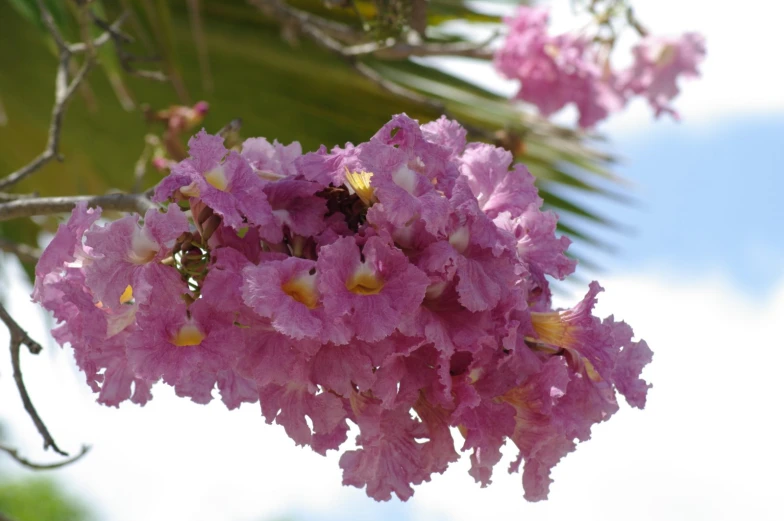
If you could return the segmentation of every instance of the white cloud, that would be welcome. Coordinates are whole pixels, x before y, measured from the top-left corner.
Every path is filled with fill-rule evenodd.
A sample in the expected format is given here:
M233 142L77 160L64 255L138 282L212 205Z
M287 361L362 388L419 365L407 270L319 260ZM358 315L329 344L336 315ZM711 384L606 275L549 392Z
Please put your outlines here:
M74 450L82 440L94 444L93 454L57 474L67 486L94 504L106 521L209 520L260 520L296 511L308 519L400 519L469 521L518 519L557 520L571 518L611 520L778 519L778 473L784 462L784 450L780 442L782 393L778 381L784 361L779 319L784 315L784 283L765 301L752 301L719 277L684 280L659 272L603 280L607 291L600 296L599 313L627 320L655 351L655 357L645 376L654 383L645 412L623 408L615 419L594 429L594 438L566 457L555 470L550 501L531 505L523 500L519 475L508 476L500 464L493 485L481 490L467 474L467 458L419 488L408 505L376 505L359 490L342 487L336 456L325 458L294 446L279 427L264 424L255 405L228 413L218 403L203 407L175 397L167 388L156 388L154 400L143 408L128 406L115 411L95 404L80 375L70 370L70 352L52 346L39 359L26 355L23 361L31 393L60 444ZM5 357L0 365L0 395L4 397L2 415L30 455L44 460L37 435L18 404ZM13 311L37 338L45 337L35 308L20 296L14 302Z
M781 70L779 51L784 48L784 34L779 27L784 15L784 3L767 0L749 0L741 4L708 0L634 0L633 5L638 16L654 34L675 35L690 31L700 32L706 37L707 57L701 66L702 78L695 80L681 80L681 94L673 103L689 128L707 129L718 120L784 114L784 74ZM426 60L451 73L503 95L510 96L516 92L518 83L501 78L488 64L457 58ZM643 100L635 100L621 113L613 116L598 129L604 132L615 133L650 130L653 125L672 125L676 123L654 120L650 109ZM571 12L570 1L551 2L553 31L567 31L580 25ZM620 67L624 65L624 57L630 61L629 49L635 38L630 34L620 42L614 57ZM576 111L567 109L555 120L574 125Z

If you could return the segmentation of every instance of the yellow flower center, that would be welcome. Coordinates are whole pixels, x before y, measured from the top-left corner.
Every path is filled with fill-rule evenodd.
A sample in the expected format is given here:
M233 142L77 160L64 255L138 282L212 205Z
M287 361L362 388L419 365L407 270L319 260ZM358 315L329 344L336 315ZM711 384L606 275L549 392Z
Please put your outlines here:
M351 276L346 282L346 288L353 293L361 295L373 295L380 292L384 285L383 280L369 267L363 263Z
M217 189L221 191L226 191L228 186L228 180L222 166L219 165L205 174L205 178L208 183Z
M295 276L280 287L288 295L296 301L302 303L310 309L315 309L318 305L319 296L316 289L315 278L315 273Z
M538 340L544 343L560 347L567 348L571 347L571 334L568 327L561 318L560 313L556 312L551 313L531 312L530 314L533 326L538 336Z
M127 303L133 299L133 291L131 285L128 285L120 297L120 303L123 304Z
M601 377L591 362L580 354L576 347L576 342L571 327L563 321L561 313L555 312L551 313L531 312L531 318L532 324L538 336L537 341L547 344L556 348L562 348L578 358L584 366L587 376L593 381L602 381Z
M206 336L193 324L184 324L171 339L171 343L178 347L193 346L199 345Z
M365 171L355 172L350 172L346 167L346 181L349 186L365 205L368 206L372 205L375 201L374 189L369 183L374 173Z

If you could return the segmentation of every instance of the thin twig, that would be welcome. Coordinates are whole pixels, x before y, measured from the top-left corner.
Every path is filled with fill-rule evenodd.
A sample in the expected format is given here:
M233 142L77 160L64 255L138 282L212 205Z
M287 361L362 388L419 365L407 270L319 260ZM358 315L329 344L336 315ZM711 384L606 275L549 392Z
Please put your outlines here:
M77 203L86 201L89 207L99 206L106 210L110 210L131 212L135 211L143 214L146 210L156 207L145 194L112 193L98 196L91 195L55 197L31 198L20 199L5 203L0 203L0 221L31 216L70 212Z
M34 406L26 388L23 379L20 361L21 346L25 345L32 354L39 354L42 349L41 345L29 337L26 331L19 326L6 310L0 303L0 318L7 326L10 336L9 344L11 355L13 374L24 408L32 420L44 441L44 449L52 448L56 452L64 456L69 455L59 448L50 433Z
M105 44L110 41L111 37L110 33L104 32L99 36L92 40L90 44L86 44L85 42L81 42L70 44L68 48L72 54L77 54L82 53L87 51L90 47L97 48Z
M37 0L36 2L41 14L42 21L52 36L60 51L68 51L68 45L57 27L53 17L48 9L42 0Z
M41 251L28 245L16 243L0 237L0 251L2 251L16 255L21 261L25 262L36 263L40 257Z
M125 11L110 25L106 24L102 25L96 22L98 26L105 29L101 35L89 42L81 42L68 45L69 51L73 54L89 51L91 47L96 48L101 46L112 40L114 34L128 42L134 41L130 37L120 32L121 26L129 16L129 12ZM92 14L89 15L92 19Z
M118 21L111 25L96 14L90 10L90 15L94 23L109 34L110 39L113 41L116 53L120 64L123 70L128 74L156 81L165 82L170 78L162 72L155 70L149 70L137 69L132 66L132 62L137 61L158 61L158 57L143 57L137 56L125 50L124 46L128 43L132 43L133 39L119 30L120 25L127 15L127 11Z
M315 16L290 6L281 0L251 0L252 3L263 9L283 23L295 24L301 32L310 38L313 42L342 59L363 76L384 90L413 102L427 107L448 117L454 117L442 101L417 92L402 85L386 78L370 66L358 60L357 53L353 54L340 42L323 31L316 25L311 22ZM481 128L464 124L463 126L470 132L484 139L491 140L495 138L493 133Z
M2 304L0 304L0 318L6 325L9 331L12 344L16 343L18 347L25 344L31 354L38 354L43 350L42 346L30 337L25 330L20 327L10 315Z
M488 46L496 36L494 36L486 41L478 43L464 42L445 44L424 43L415 45L408 43L394 41L381 43L373 42L355 45L344 49L345 54L357 56L367 54L372 54L379 58L391 60L403 60L413 57L436 56L447 56L470 57L482 59L491 59L494 53Z
M23 466L32 470L48 470L60 468L73 463L82 458L90 450L90 446L83 446L77 455L55 463L43 464L33 462L19 455L17 450L6 446L0 445L0 451L4 452L11 456L16 461ZM1 516L0 521L2 521Z
M45 150L28 164L0 180L0 191L19 182L42 167L53 159L61 159L59 151L60 136L64 114L70 99L94 63L94 58L87 53L84 63L75 74L69 84L68 79L68 70L72 54L70 47L57 28L50 13L41 0L38 3L43 20L59 49L59 62L55 82L55 100L52 111L47 143Z

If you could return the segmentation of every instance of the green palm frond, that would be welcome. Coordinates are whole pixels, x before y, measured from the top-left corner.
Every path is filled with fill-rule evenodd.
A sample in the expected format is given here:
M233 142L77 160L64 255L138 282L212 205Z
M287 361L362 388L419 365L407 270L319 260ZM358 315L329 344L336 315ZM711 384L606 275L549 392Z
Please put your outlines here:
M125 110L131 101L138 107L144 102L154 108L206 99L212 107L204 126L214 132L235 118L242 118L244 136L262 135L285 142L299 140L305 150L365 140L395 113L405 112L423 122L439 117L438 105L418 103L415 98L392 94L357 73L347 61L273 21L246 1L103 0L99 6L110 20L127 7L132 14L123 29L136 39L131 48L134 53L159 56L160 61L142 65L161 68L173 81L163 84L124 74L114 57L100 55L105 74L93 73L66 116L62 147L66 162L51 164L15 187L15 191L53 195L103 192L110 189L128 190L133 185L133 167L143 149L148 128L139 111ZM487 90L419 62L406 59L385 59L381 53L357 58L385 80L432 99L487 140L497 139L511 148L536 176L546 205L565 216L560 230L591 252L609 249L619 225L589 209L582 201L582 194L604 197L609 204L630 204L629 186L612 172L614 157L600 151L594 137L555 125ZM55 56L49 38L38 25L34 0L0 0L0 90L9 123L0 127L0 176L12 171L39 153L45 141L54 81ZM455 33L438 30L441 23L458 21L484 28L501 21L488 4L458 0L432 0L428 1L426 42L470 42ZM375 1L356 1L356 8L329 8L319 0L296 0L289 4L357 29L377 14ZM32 245L39 230L52 224L46 220L5 223L0 229L1 236ZM57 16L67 38L79 40L73 14L64 9ZM193 4L199 4L203 34L194 34ZM149 187L161 177L150 170L144 181ZM470 58L488 61L490 52ZM491 3L508 6L511 2L499 0ZM601 233L582 232L598 227ZM210 69L205 68L204 46Z

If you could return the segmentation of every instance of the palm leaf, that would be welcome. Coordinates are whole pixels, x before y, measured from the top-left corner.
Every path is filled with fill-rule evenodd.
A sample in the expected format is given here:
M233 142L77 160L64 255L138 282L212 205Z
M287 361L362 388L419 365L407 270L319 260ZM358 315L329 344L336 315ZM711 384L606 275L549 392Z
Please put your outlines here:
M156 64L176 80L173 84L159 84L130 76L122 82L134 99L160 109L184 99L208 99L212 109L204 125L213 132L234 118L242 117L244 135L262 135L285 142L299 140L305 149L367 140L392 114L404 112L425 122L439 116L438 110L390 93L355 72L347 62L300 36L292 41L281 37L281 26L241 0L200 2L204 34L214 91L204 91L198 48L194 44L187 2L156 0L103 1L108 19L116 16L125 5L130 6L137 23L125 29L138 38L135 48L145 53L143 42L152 42L161 61ZM528 164L537 179L547 206L569 217L569 224L561 224L561 231L591 251L607 250L612 241L604 237L623 228L582 204L581 194L601 195L611 204L629 204L628 185L611 171L614 158L598 149L597 139L550 123L488 91L429 66L408 60L387 61L367 56L362 61L390 81L443 102L450 114L490 135L499 130L520 138L522 144L515 149L517 159ZM92 74L88 80L98 109L90 113L83 97L75 98L66 118L62 147L66 162L51 164L14 188L19 191L53 195L103 192L112 188L127 190L133 185L133 166L144 147L143 137L149 130L139 112L127 112L118 102L108 75ZM7 20L0 34L0 91L10 124L0 128L0 174L14 170L36 155L44 145L52 97L55 61L48 41L34 24L20 23L30 15L23 10L29 0L0 1L0 19ZM479 24L498 23L498 17L472 1L433 0L428 3L428 20L431 25L453 20ZM320 0L300 0L292 4L356 28L362 24L353 9L327 9ZM461 38L433 30L430 41L457 40ZM359 1L361 15L372 18L374 3ZM601 238L581 231L586 223L601 230ZM161 177L149 171L145 183L150 186ZM106 57L107 72L116 70L117 64ZM10 238L7 226L3 226L0 235Z

